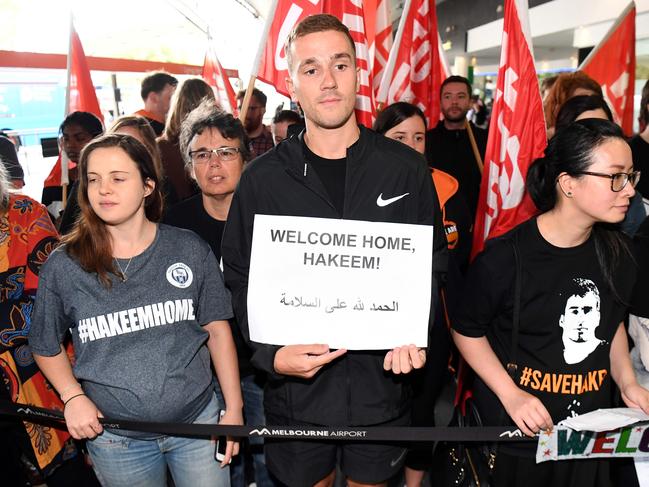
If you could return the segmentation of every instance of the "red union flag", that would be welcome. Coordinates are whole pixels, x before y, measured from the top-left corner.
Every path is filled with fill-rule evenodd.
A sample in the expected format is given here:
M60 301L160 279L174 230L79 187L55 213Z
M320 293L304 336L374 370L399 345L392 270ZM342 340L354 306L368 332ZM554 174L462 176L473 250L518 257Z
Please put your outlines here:
M393 39L392 26L390 22L390 0L378 0L378 6L376 0L372 2L364 2L364 11L366 23L366 31L369 48L370 60L370 64L372 71L373 84L374 94L378 93L379 88L385 67L386 66L393 43Z
M234 90L227 75L218 60L214 47L210 40L206 53L202 73L202 77L209 85L213 87L216 99L220 106L225 110L237 116L237 105Z
M80 39L71 23L70 30L70 41L68 57L68 63L69 67L67 93L67 105L64 110L66 115L76 111L83 111L93 113L103 122L103 115L101 111L84 52ZM44 187L55 186L60 186L68 183L68 168L64 166L68 163L67 156L63 153L59 158L44 183Z
M360 84L356 100L356 117L359 123L371 128L375 115L375 108L372 84L372 74L369 61L369 53L365 29L363 5L361 0L325 0L324 12L338 17L348 28L355 44L356 58L357 65L360 69Z
M440 112L439 92L443 76L441 66L435 6L435 0L406 0L398 30L377 96L377 101L385 105L400 101L405 101L419 106L425 113L429 127L439 120Z
M253 73L261 80L274 86L277 91L285 96L289 96L285 81L288 76L288 67L284 50L284 44L294 26L306 16L315 14L322 13L322 0L275 0L274 11L272 7L268 15L269 22L266 27L267 35L262 37L262 44L260 48L260 61L254 64L259 67Z
M546 145L546 133L541 100L530 41L527 0L506 0L502 46L496 93L489 130L484 169L475 223L472 256L482 251L485 240L502 234L537 213L536 208L525 190L525 180L528 168L535 159L542 156Z
M631 136L633 132L633 101L636 64L635 47L635 24L636 10L632 1L624 10L603 39L588 56L583 62L580 69L601 84L603 93L613 113L615 121L620 125L627 136Z
M72 26L71 35L70 51L69 55L70 59L69 96L69 103L66 113L71 113L75 111L82 111L91 112L103 121L103 117L96 94L84 52L80 39Z

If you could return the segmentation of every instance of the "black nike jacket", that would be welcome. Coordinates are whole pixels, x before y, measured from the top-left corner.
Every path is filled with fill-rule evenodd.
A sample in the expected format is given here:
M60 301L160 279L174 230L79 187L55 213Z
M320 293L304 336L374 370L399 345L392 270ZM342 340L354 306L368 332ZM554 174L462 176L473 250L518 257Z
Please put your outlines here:
M395 375L382 369L385 351L350 351L319 371L314 378L307 380L277 374L273 367L275 351L280 347L249 342L247 315L247 295L249 266L255 214L340 218L316 172L310 168L304 157L303 134L298 137L292 137L252 162L243 173L233 199L223 237L222 248L225 281L232 293L235 316L244 336L253 349L252 364L268 373L268 379L265 391L265 407L268 412L288 420L323 425L368 425L386 422L409 412L411 395L408 377ZM405 145L361 127L360 139L348 149L343 219L354 220L434 225L433 285L429 326L432 326L439 277L446 271L447 247L438 200L425 158ZM377 197L388 199L405 193L409 195L385 206L378 206Z

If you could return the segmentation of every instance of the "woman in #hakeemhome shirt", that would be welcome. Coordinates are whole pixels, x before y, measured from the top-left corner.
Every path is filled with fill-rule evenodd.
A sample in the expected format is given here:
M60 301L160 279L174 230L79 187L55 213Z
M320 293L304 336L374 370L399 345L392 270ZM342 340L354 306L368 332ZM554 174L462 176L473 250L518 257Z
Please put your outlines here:
M74 438L86 438L96 473L104 486L140 485L151 486L165 485L168 467L177 486L229 486L228 462L239 446L229 440L224 461L218 466L213 441L116 430L103 430L98 418L105 417L136 421L218 423L219 408L226 409L221 422L242 425L242 403L235 347L227 319L232 316L230 301L219 267L208 245L191 232L156 223L163 209L158 177L150 154L142 144L129 135L110 134L92 141L81 155L79 198L82 219L43 266L29 340L36 362L63 399L66 424ZM74 341L75 361L73 369L60 344L68 330ZM216 371L226 404L217 401L211 365Z

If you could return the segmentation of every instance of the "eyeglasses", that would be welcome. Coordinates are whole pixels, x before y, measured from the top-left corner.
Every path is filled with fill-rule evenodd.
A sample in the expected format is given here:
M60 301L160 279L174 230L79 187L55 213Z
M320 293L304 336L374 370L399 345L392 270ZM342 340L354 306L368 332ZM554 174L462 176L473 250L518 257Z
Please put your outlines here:
M221 162L228 162L237 159L240 152L240 148L234 147L218 147L220 148L208 149L202 149L188 152L194 164L204 164L210 162L214 154Z
M609 174L596 172L583 171L575 173L576 174L590 175L592 176L608 178L611 180L611 190L614 192L618 192L623 190L630 181L632 187L635 187L639 181L641 173L640 171L633 171L629 173L620 172L620 173Z

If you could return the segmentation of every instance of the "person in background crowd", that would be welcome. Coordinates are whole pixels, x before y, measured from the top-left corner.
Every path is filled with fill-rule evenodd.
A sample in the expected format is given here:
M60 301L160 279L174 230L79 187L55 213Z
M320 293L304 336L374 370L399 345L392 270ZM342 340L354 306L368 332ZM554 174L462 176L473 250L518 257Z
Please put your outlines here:
M247 315L247 298L254 214L295 215L335 219L366 220L441 226L439 203L429 172L421 156L402 144L379 135L357 124L354 114L360 71L356 64L354 42L346 26L333 16L321 14L307 17L295 26L287 40L285 48L290 78L286 81L292 99L300 104L305 114L306 130L301 137L291 137L251 163L243 173L233 199L223 237L222 250L226 281L233 293L233 304L238 324L253 350L252 363L267 374L264 403L268 423L308 428L315 425L361 426L366 425L399 426L408 424L410 413L410 387L403 375L422 367L426 359L424 351L413 345L397 347L389 351L331 350L327 344L314 344L275 346L250 342ZM349 485L383 485L402 468L406 450L399 445L364 442L268 441L264 445L269 471L285 484L292 486L332 486L338 463ZM442 232L435 232L431 293L434 313L439 274L446 271L446 243ZM380 200L388 195L399 195L392 204L382 205Z
M22 188L25 184L24 177L24 172L18 158L17 149L13 142L8 138L0 135L0 160L6 170L10 182L13 188L18 189Z
M595 95L579 95L569 99L561 106L556 119L555 127L557 132L567 127L575 121L588 118L596 118L606 120L613 122L613 115L607 103L602 97Z
M123 116L116 119L108 131L110 133L115 133L129 135L135 138L143 144L151 154L157 172L162 183L162 187L164 206L164 210L173 206L179 201L174 188L167 178L162 165L161 157L155 134L150 124L144 117L136 116Z
M638 190L645 199L649 200L649 81L647 81L642 89L641 100L639 110L639 118L640 132L630 139L629 143L631 147L635 169L641 171L644 176L638 185Z
M27 336L32 318L32 312L41 266L58 243L58 236L44 206L29 197L13 192L5 167L0 164L0 376L0 399L40 407L61 410L63 405L35 363L27 341ZM70 436L66 431L47 426L3 418L0 422L0 459L3 485L28 485L46 483L51 487L84 486L99 485Z
M478 94L471 96L471 107L467 114L467 119L473 123L479 128L486 129L487 125L487 109L483 101Z
M647 217L634 236L635 257L638 265L638 276L631 302L631 313L629 319L629 335L633 340L634 346L631 352L631 358L638 382L645 388L649 388L649 301L647 297L649 293L649 219Z
M565 418L612 406L612 384L617 384L626 405L649 413L649 392L638 384L630 360L624 322L635 279L635 267L626 236L610 226L624 220L639 175L634 171L630 150L619 127L607 120L585 119L574 123L558 132L550 141L544 157L534 162L527 175L527 189L541 214L521 224L504 236L487 241L485 249L474 261L468 272L463 300L452 320L455 341L463 357L477 373L473 393L485 425L514 424L526 435L531 436L551 428ZM494 484L500 487L516 486L543 487L612 486L609 459L570 460L535 464L536 443L499 444L494 469ZM512 314L517 265L513 245L517 248L521 270L520 322L515 373L510 377L504 366L512 357ZM585 385L588 374L598 374L598 382L579 389L560 387L550 389L543 386L550 378L579 377Z
M303 120L298 113L292 110L280 110L274 117L271 124L271 129L275 146L288 137L288 127L295 124L303 124Z
M80 163L79 200L82 214L72 233L63 239L63 245L53 252L43 267L28 341L37 363L63 400L66 425L74 438L85 438L96 474L104 486L165 486L168 467L176 486L229 486L228 462L239 446L228 439L224 461L216 463L214 441L103 428L98 419L103 416L139 421L217 424L221 407L226 407L221 423L242 424L242 403L235 347L227 320L232 316L229 294L224 286L220 269L208 245L193 233L157 223L162 211L162 197L152 157L144 145L129 135L107 134L85 147ZM59 344L67 332L71 332L75 353L74 373L69 359ZM216 398L213 365L225 399L225 406ZM116 321L106 317L115 314Z
M75 182L77 178L77 165L82 150L90 141L104 132L103 124L93 113L78 111L72 113L66 117L59 128L62 151L66 154L69 161L69 182L67 194L67 203L77 209ZM62 187L47 185L49 181L57 174L56 166L45 181L41 201L47 208L54 221L58 220L62 205Z
M563 73L558 76L551 89L548 95L544 100L543 105L546 122L548 140L554 135L557 114L565 102L572 97L582 95L595 95L603 98L602 90L599 84L582 71L577 71L570 73Z
M459 190L459 184L454 177L438 169L431 169L432 176L439 200L446 238L450 252L460 269L465 270L468 262L471 246L471 232L472 221L468 207ZM375 131L389 138L400 141L424 155L426 147L426 123L424 114L417 106L404 102L398 102L384 108L378 115L373 127Z
M161 71L148 74L142 81L141 86L141 97L144 103L144 108L134 113L148 120L157 136L162 135L165 127L165 122L171 103L171 98L178 84L178 80L171 75Z
M11 128L6 127L4 128L0 128L0 136L8 138L14 145L17 153L19 150L21 146L22 148L22 141L20 136L18 135L11 134L12 130Z
M431 167L442 170L455 178L459 184L459 190L467 204L471 213L471 220L475 219L481 179L481 173L467 131L467 123L466 116L471 104L471 86L466 78L459 76L451 76L442 83L440 94L441 100L441 109L444 119L426 133L426 158ZM487 131L479 128L469 122L481 157L484 158L487 140Z
M435 403L444 383L450 351L449 325L440 306L436 315L434 325L431 329L429 338L428 358L423 370L413 372L412 378L414 393L412 415L412 426L434 426L434 413ZM458 183L453 177L438 169L432 169L432 176L439 200L449 252L449 271L447 285L451 279L455 288L455 281L461 280L452 275L452 267L459 264L463 268L468 264L471 242L470 230L471 226L470 213L467 206L458 190ZM403 102L398 102L388 106L379 113L373 127L376 132L403 143L424 155L425 147L426 122L424 114L417 106ZM408 451L405 463L405 478L407 487L417 487L422 484L424 473L432 467L432 447L415 446Z
M580 95L571 98L565 102L558 113L555 128L557 132L570 125L572 122L588 118L594 118L606 120L613 122L613 115L605 100L599 96L593 95ZM638 228L646 217L646 213L641 194L637 190L632 199L625 218L620 225L621 229L630 236L633 236Z
M555 76L550 76L546 77L541 81L540 90L541 94L542 102L545 102L553 86L558 79L558 75L553 75Z
M251 157L247 135L241 122L232 115L219 109L213 103L205 102L191 112L184 120L180 136L180 148L185 160L187 171L195 180L202 192L178 204L165 215L164 223L194 231L209 244L217 260L221 261L221 241L232 198L245 164ZM236 345L244 404L244 417L247 424L260 425L265 423L263 407L263 380L250 363L251 352L235 322L231 320L232 332ZM255 437L249 439L251 448L236 458L231 465L231 479L233 487L243 487L247 485L245 477L248 453L252 455L255 484L261 487L274 485L265 466L262 438Z
M263 117L266 111L267 97L263 92L254 87L250 100L244 123L246 132L250 141L252 154L253 159L263 154L274 147L273 137L271 131L263 123ZM238 104L238 110L241 111L243 100L247 91L243 90L238 92L237 96Z
M173 187L180 201L198 193L196 185L186 170L184 160L179 147L179 139L182 122L190 112L205 100L209 100L213 104L217 103L212 89L206 82L199 78L192 78L183 82L173 96L166 126L163 134L158 141L164 173Z

